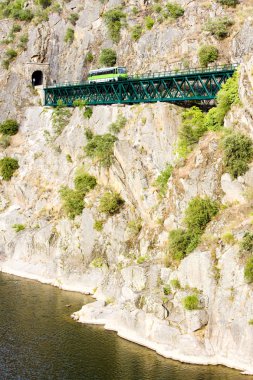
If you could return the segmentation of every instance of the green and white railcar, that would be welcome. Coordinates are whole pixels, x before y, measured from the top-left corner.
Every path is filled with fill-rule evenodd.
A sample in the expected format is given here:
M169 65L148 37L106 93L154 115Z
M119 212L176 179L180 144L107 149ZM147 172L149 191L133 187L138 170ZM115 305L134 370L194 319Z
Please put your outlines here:
M88 81L89 83L98 82L105 82L116 81L120 80L125 79L128 77L127 73L127 69L124 67L107 67L109 68L104 68L93 70L90 71L88 75Z

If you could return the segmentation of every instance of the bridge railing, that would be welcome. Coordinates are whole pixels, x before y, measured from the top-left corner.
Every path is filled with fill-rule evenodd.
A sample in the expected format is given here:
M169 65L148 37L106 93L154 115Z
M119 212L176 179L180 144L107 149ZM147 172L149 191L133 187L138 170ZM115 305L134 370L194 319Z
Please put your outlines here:
M205 68L201 67L188 69L179 70L175 70L151 73L151 72L140 74L130 75L126 78L132 80L147 79L165 77L172 77L181 75L200 74L214 72L218 72L235 70L239 66L238 62L233 64L226 64L217 66L213 66ZM86 85L90 83L87 81L76 81L72 82L67 82L55 83L44 88L49 88L68 87Z

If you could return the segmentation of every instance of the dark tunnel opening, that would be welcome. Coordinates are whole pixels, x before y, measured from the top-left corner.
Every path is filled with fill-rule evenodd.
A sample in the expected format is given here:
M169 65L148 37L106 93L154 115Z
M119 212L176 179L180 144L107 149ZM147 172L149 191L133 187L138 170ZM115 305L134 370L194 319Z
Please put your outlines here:
M42 71L38 70L34 72L33 71L32 78L32 85L35 86L39 86L43 84L43 75Z

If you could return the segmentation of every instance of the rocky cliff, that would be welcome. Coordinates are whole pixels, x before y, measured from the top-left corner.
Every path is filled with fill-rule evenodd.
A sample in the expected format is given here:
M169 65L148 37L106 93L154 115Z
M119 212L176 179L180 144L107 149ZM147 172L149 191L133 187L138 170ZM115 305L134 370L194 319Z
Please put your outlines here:
M253 166L251 162L244 174L233 178L224 165L224 152L221 142L226 132L233 130L253 139L253 34L252 1L242 1L235 7L222 6L219 1L177 1L185 11L181 18L166 17L166 1L83 1L73 0L58 5L52 4L39 12L38 5L28 1L24 6L36 14L31 21L13 21L12 17L0 19L0 55L5 61L10 46L18 52L0 72L1 94L0 100L1 123L8 119L17 119L20 125L19 132L11 138L6 147L1 144L0 158L9 157L17 159L19 167L9 181L1 179L0 208L0 267L2 271L37 279L63 288L93 294L97 301L82 308L72 316L81 322L101 323L126 338L152 348L164 356L192 363L209 364L222 364L252 373L253 339L252 328L253 312L252 283L245 281L245 256L242 252L242 242L247 234L252 234ZM198 65L197 49L204 44L215 45L219 51L218 63L241 62L239 78L239 101L228 111L221 131L210 130L204 133L185 158L179 159L177 146L181 128L183 109L174 105L161 103L121 106L94 106L90 119L85 116L82 107L69 110L60 107L57 111L42 106L39 92L30 85L33 71L42 70L45 81L81 80L91 67L97 67L100 50L112 47L117 53L117 64L128 66L130 72L156 71ZM179 261L169 254L169 231L184 227L184 216L190 201L198 197L219 202L219 211L206 227L195 248ZM80 170L96 178L96 186L85 193L83 210L70 218L66 216L62 188L73 193ZM86 152L93 136L114 136L112 153L102 157L110 159L110 164L101 165L101 157L93 157ZM119 42L113 42L109 37L103 14L121 5L125 16L122 22ZM217 39L204 28L205 21L225 16L233 20L226 38ZM120 205L114 212L107 212L101 206L101 198L107 193L117 195ZM166 180L161 191L157 179L169 163L174 170ZM142 24L142 32L137 40L130 37L135 24ZM189 296L199 300L196 307L187 307L184 302ZM66 42L66 28L74 29L73 40ZM152 28L144 27L147 16L155 22ZM27 46L19 47L24 32L27 37ZM77 14L74 26L69 19L72 13ZM90 51L93 57L92 63L84 59ZM23 28L13 33L16 23Z

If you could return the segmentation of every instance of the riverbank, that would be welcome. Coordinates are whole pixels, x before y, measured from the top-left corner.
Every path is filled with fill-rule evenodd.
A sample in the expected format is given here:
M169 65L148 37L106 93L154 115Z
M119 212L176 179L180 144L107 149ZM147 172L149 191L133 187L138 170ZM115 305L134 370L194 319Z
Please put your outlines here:
M119 337L150 349L163 357L184 363L203 365L212 365L214 366L221 365L238 370L244 375L253 375L253 369L240 362L232 361L216 356L205 356L201 355L197 356L184 355L170 345L163 342L163 344L153 341L158 338L157 333L158 333L160 340L163 335L163 340L171 340L171 335L173 331L166 321L162 321L150 314L145 313L141 310L136 310L128 311L124 308L123 310L119 305L110 304L106 305L106 301L102 300L98 300L89 305L84 305L81 310L73 313L72 318L80 323L98 325L103 325L106 330L115 331ZM42 275L25 272L24 268L14 269L5 264L0 267L1 272L24 278L38 281L43 284L47 284L68 291L77 292L95 297L92 293L92 289L87 284L69 280L56 280L52 278L44 277ZM128 328L127 325L135 324L136 328ZM188 349L186 344L186 350ZM148 333L149 339L147 337Z

